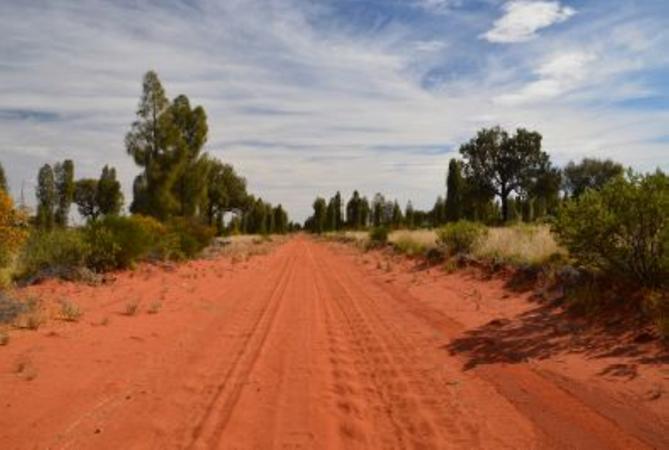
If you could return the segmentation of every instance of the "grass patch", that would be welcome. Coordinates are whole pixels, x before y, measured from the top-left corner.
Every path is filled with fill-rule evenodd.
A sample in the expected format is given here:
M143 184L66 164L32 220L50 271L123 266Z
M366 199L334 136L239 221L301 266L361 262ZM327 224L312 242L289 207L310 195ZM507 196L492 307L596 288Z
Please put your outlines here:
M83 312L79 306L79 305L68 299L61 300L61 309L60 311L62 319L68 321L75 322L79 320L83 314Z
M132 316L136 315L139 311L141 302L137 299L133 299L126 303L125 307L124 314L128 316Z
M545 264L554 259L566 256L566 252L558 244L547 225L532 225L520 224L507 227L489 229L487 234L476 242L472 249L472 255L478 259L489 260L518 265L529 265L536 266Z

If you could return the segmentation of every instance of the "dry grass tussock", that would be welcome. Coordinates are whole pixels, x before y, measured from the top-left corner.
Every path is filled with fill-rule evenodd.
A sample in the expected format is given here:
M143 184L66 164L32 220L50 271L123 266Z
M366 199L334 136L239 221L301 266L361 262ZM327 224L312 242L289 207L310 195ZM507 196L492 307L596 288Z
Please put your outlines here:
M474 246L472 254L475 258L483 260L492 260L512 264L540 265L559 255L566 256L566 251L560 247L547 225L520 224L505 227L489 228ZM439 247L437 230L398 230L390 233L388 240L399 252L411 255L423 254L427 251ZM361 231L348 231L337 233L330 233L325 237L363 245L369 241L369 232Z
M558 255L566 255L566 251L559 246L547 225L515 225L501 228L490 228L485 236L478 241L473 250L473 256L482 259L494 259L509 263L537 265L543 264Z

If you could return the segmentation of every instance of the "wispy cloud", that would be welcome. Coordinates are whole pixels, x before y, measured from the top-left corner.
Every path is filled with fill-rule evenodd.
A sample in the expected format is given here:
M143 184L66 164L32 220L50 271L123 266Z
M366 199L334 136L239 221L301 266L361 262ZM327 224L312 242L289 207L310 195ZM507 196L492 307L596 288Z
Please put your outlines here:
M514 43L527 41L537 37L537 31L557 23L564 22L577 12L569 6L563 6L557 1L512 0L504 5L504 15L495 22L493 28L482 35L487 41L498 43Z

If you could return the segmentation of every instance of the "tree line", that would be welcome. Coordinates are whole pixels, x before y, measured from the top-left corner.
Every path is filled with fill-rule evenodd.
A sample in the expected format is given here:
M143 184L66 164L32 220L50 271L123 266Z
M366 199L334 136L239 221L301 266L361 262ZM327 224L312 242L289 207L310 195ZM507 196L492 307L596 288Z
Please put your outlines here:
M422 228L437 227L449 222L465 220L496 224L519 221L532 222L554 216L563 202L569 198L576 198L590 189L601 189L607 182L625 173L622 165L612 161L587 158L578 163L571 161L562 169L555 166L542 148L542 136L537 132L520 128L512 135L498 126L481 130L459 149L460 157L451 159L448 166L445 195L437 198L431 210L423 211L414 208L410 200L402 211L397 201L388 200L380 193L375 194L371 202L355 190L344 208L339 191L328 201L319 196L313 203L313 214L305 221L305 228L316 233L347 229L354 230L382 226L390 228Z
M286 212L281 205L274 206L248 193L246 180L237 174L233 166L223 162L204 151L209 129L206 112L202 106L192 106L187 95L179 95L170 102L156 72L148 71L143 78L142 93L136 113L136 118L125 138L126 152L141 170L133 182L133 198L129 206L130 213L153 217L164 223L176 218L199 222L217 229L219 233L233 232L244 233L286 233L292 228ZM36 192L36 211L32 221L36 227L47 230L68 226L71 206L75 204L80 215L87 221L95 221L103 217L120 215L123 209L124 198L115 168L105 165L99 179L89 178L75 179L75 167L73 161L68 159L53 165L45 164L38 171ZM0 163L0 189L9 192L4 170Z

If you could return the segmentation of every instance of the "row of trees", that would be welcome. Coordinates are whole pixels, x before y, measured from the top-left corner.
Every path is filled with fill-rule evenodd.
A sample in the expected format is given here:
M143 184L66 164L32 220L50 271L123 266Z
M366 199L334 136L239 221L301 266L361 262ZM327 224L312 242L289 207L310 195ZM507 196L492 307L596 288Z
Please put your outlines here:
M512 135L499 127L480 130L475 137L460 147L460 159L451 159L448 168L445 197L439 196L430 211L417 211L409 201L403 213L397 201L388 201L380 194L375 195L371 203L356 190L345 207L346 218L342 217L341 196L339 192L327 202L322 198L317 198L313 205L314 213L305 223L305 227L314 232L335 231L343 229L361 229L369 226L406 227L434 227L464 219L494 224L520 220L530 222L555 214L564 199L578 197L589 189L600 189L609 181L623 174L624 168L619 164L609 160L585 159L578 163L571 162L561 170L553 165L548 154L542 150L542 136L537 132L519 129Z
M170 102L156 73L151 71L144 76L142 93L136 118L125 138L126 151L142 170L133 182L133 199L129 207L132 213L153 217L164 222L178 217L215 227L221 232L228 230L246 233L285 233L291 228L286 212L281 205L274 206L248 193L246 180L237 174L232 166L212 157L203 151L209 135L206 112L202 106L192 107L187 96L180 95ZM48 230L58 227L67 227L72 203L76 204L79 214L88 221L95 221L101 217L121 214L124 202L121 186L113 167L104 166L99 179L87 178L76 180L73 160L66 160L53 165L46 164L39 169L36 191L37 203L34 222L39 228ZM0 189L8 193L7 179L0 164ZM226 215L233 216L232 220L226 223Z

